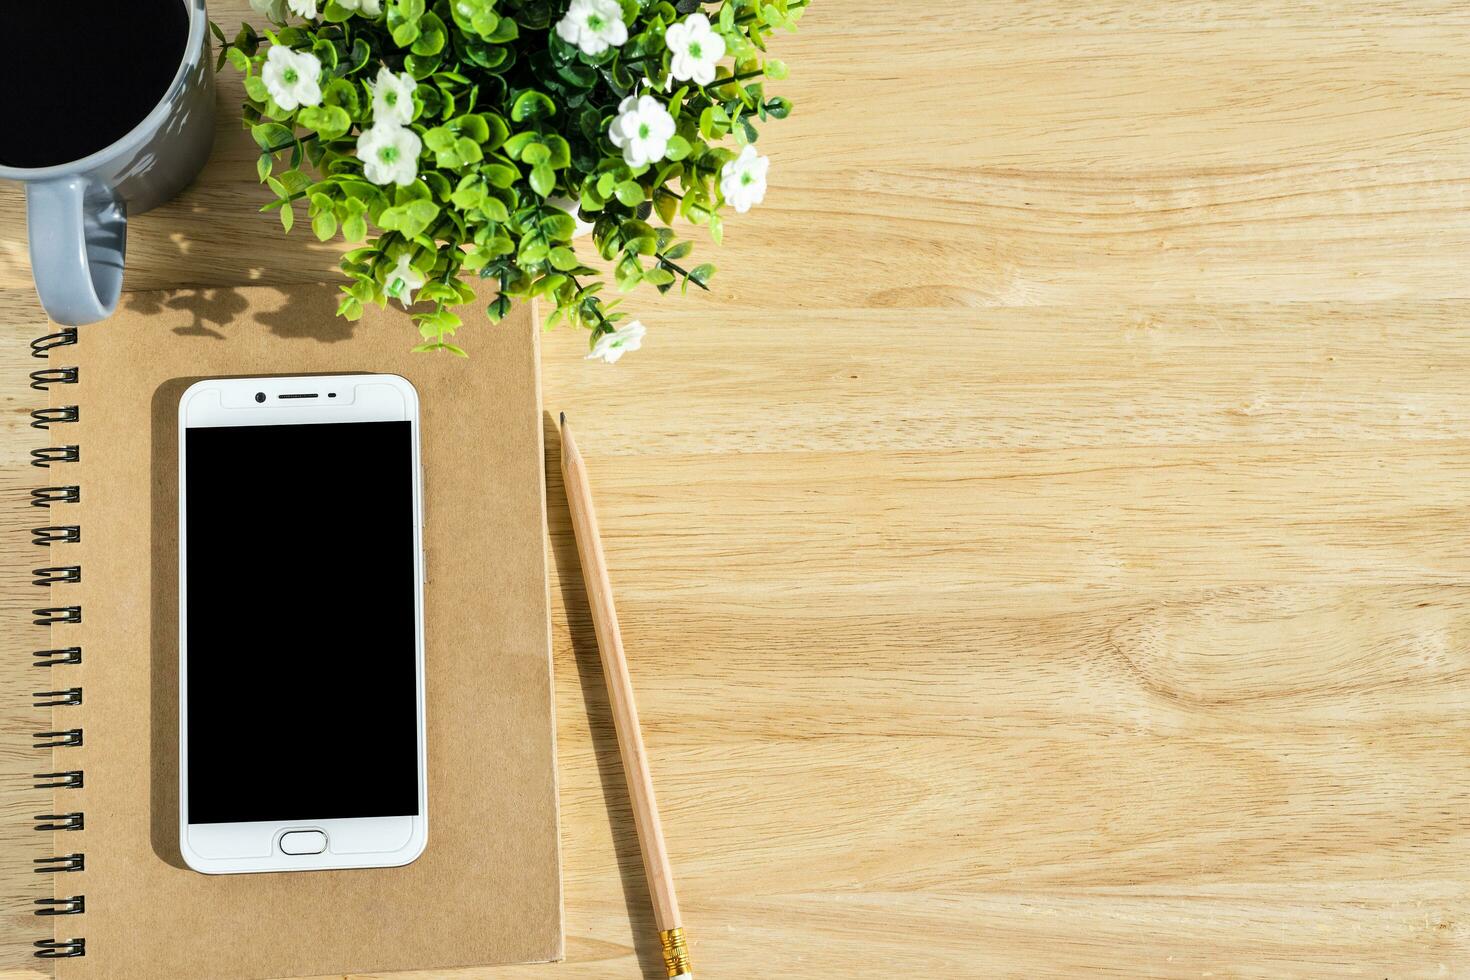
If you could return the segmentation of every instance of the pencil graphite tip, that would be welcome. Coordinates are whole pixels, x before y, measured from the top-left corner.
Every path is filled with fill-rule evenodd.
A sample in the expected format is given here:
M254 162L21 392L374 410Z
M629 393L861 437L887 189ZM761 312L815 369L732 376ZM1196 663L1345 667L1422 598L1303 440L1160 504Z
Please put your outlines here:
M559 424L564 427L566 423L566 412L559 412Z

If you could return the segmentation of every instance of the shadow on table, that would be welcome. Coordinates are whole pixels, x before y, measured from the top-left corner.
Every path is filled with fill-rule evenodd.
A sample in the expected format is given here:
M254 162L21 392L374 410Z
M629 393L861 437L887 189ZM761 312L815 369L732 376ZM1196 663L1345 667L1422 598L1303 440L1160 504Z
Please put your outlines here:
M160 292L125 293L121 303L123 310L160 317L160 329L169 329L179 337L225 340L249 308L249 301L238 289L231 287L206 287ZM312 339L326 344L351 339L358 324L335 316L340 293L328 283L291 288L274 287L286 301L274 309L254 312L252 322L266 327L273 335L285 339Z
M150 844L159 858L176 868L186 869L179 842L178 691L178 565L177 492L178 486L177 433L178 403L184 391L199 378L181 378L167 382L156 390L150 407L152 488L150 506L152 571L150 667Z
M545 412L548 534L566 611L577 670L605 804L608 814L623 893L640 967L645 980L661 980L667 976L656 937L651 898L642 861L625 774L621 762L611 710L561 474L561 444L557 427L550 413Z

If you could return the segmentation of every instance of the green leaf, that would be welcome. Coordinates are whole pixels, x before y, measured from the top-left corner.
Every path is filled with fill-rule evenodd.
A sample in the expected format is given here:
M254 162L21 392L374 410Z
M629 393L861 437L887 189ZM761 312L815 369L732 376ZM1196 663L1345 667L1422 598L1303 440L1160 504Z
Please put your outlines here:
M487 317L493 323L499 322L509 314L512 304L510 297L502 294L489 304L486 311Z
M416 295L416 301L430 301L438 303L458 301L458 291L450 284L436 280L430 280L419 291Z
M520 156L521 160L534 166L546 163L551 159L552 153L551 149L543 143L533 142L525 147Z
M326 105L335 106L341 106L349 115L354 117L360 115L362 110L362 101L357 85L344 78L334 78L323 88L323 101Z
M326 37L317 37L311 45L311 52L321 64L324 74L329 75L333 73L338 63L338 53L336 47Z
M622 222L620 229L625 241L625 248L632 247L641 255L653 255L657 248L657 234L651 226L639 219L629 219Z
M269 98L269 93L264 82L260 77L251 75L244 80L244 86L247 96L256 103L265 103Z
M716 272L716 267L712 264L702 264L689 271L689 279L699 286L707 288L707 284Z
M498 198L487 196L480 205L480 209L487 219L493 222L505 223L511 219L506 205Z
M555 114L556 106L550 97L536 90L528 90L521 93L513 102L511 112L511 119L516 122L548 119Z
M441 336L451 334L462 325L462 320L458 315L449 310L440 308L432 311L412 315L413 319L418 323L421 334L425 336Z
M440 213L439 207L429 200L419 199L385 209L378 219L378 224L385 229L398 231L408 237L412 238L422 234Z
M519 172L513 167L507 164L491 162L481 168L481 173L492 186L502 189L509 189L519 178Z
M444 351L463 358L468 358L468 353L456 345L443 341L425 342L410 349L412 353L418 353Z
M566 139L559 135L553 133L544 136L544 145L550 148L551 155L547 162L555 169L563 169L571 165L570 146Z
M509 127L503 118L494 114L481 114L476 117L480 119L486 124L486 135L478 139L487 152L492 152L502 146L509 137Z
M675 161L684 160L692 150L690 143L681 136L675 135L668 140L666 152L666 158Z
M354 40L349 57L345 62L339 63L339 72L346 74L354 74L365 66L370 56L370 47L361 37Z
M486 142L490 134L490 127L484 116L476 114L466 114L453 120L448 124L462 136L468 137L478 145Z
M675 280L673 273L666 269L659 267L647 270L643 275L644 281L656 286L663 286L672 284Z
M244 73L248 73L251 67L249 58L243 52L235 48L231 47L226 49L226 55L230 64L239 71Z
M367 228L364 216L366 205L363 201L356 199L349 199L342 204L348 215L342 220L341 229L345 240L349 242L359 242L366 238Z
M392 42L399 47L408 47L419 38L419 25L414 21L401 21L392 30ZM388 15L388 24L392 24L392 14L391 11Z
M422 57L437 55L445 47L447 35L444 23L436 14L431 11L423 14L419 22L419 36L412 42L411 50L413 54Z
M313 183L310 177L302 171L297 169L291 169L281 174L278 182L284 190L278 191L283 197L294 197L302 193Z
M502 18L494 12L493 8L495 0L450 0L451 14L457 26L468 35L489 41L499 31Z
M345 135L351 126L351 118L346 110L339 105L303 107L298 114L298 119L302 125L319 133L323 140L330 141Z
M506 44L519 36L518 24L514 18L506 16L500 18L494 29L488 35L481 33L485 40L495 44Z
M448 178L440 172L428 170L421 174L421 178L430 190L432 199L442 201L449 199L451 192L451 186Z
M405 58L404 67L416 81L421 81L436 72L442 64L443 58L442 53L428 56L410 54Z
M481 177L471 174L464 177L451 195L451 202L458 208L465 211L473 210L479 207L486 198L485 182Z
M271 175L273 164L273 156L268 153L262 153L257 161L257 169L260 181L265 182Z
M629 207L634 207L644 202L645 198L644 189L636 181L626 180L616 184L615 192L619 201Z
M267 151L277 151L292 144L295 138L292 130L278 123L271 122L257 125L251 128L252 138L261 149Z
M357 321L364 313L362 302L353 296L349 295L344 295L338 306L336 314L350 321Z
M571 215L559 210L551 209L542 217L539 227L542 233L552 240L569 241L575 233L576 227L576 221Z
M505 142L502 148L506 154L514 159L518 159L525 148L537 140L537 133L530 131L526 131L511 136Z
M520 249L517 255L517 260L523 267L546 259L549 253L549 249L544 239L537 237L528 236L522 240Z
M564 246L558 246L550 251L549 260L553 267L561 271L566 271L578 267L580 263L575 253L571 248Z
M336 217L330 210L319 212L312 220L313 231L318 239L324 242L330 240L336 233L338 225Z
M543 198L550 195L555 186L555 173L550 166L544 165L534 166L528 178L533 190Z
M279 213L284 232L289 232L293 226L294 220L294 214L292 208L289 203L280 208Z

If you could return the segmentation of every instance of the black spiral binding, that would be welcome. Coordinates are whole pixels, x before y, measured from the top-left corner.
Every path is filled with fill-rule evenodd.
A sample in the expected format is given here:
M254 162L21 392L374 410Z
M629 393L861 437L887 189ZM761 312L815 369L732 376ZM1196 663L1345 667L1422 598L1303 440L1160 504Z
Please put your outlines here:
M79 502L80 487L60 480L59 484L31 490L31 505L49 509ZM32 585L41 588L81 582L82 569L76 564L49 564L32 570ZM35 831L45 833L83 831L84 813L60 806L68 812L38 814L33 817ZM31 465L49 470L79 461L80 451L78 445L71 443L31 450ZM72 707L83 703L83 687L52 684L53 689L33 692L33 703L36 708ZM39 547L80 542L80 525L59 523L31 528L32 543ZM86 952L85 938L49 939L35 941L34 956L48 959L82 957ZM34 732L33 746L40 750L81 746L85 737L82 727ZM83 787L84 772L77 769L33 774L33 786L40 790L74 790ZM84 894L61 898L47 897L34 900L36 916L82 915L85 911ZM82 622L82 609L76 605L55 605L33 609L33 624L41 627ZM82 871L85 867L85 854L78 852L35 859L33 870L40 875ZM33 651L33 665L42 668L77 665L82 662L82 648L76 646ZM42 392L53 386L78 383L78 367L60 367L30 372L31 388ZM78 421L78 405L33 410L31 426L44 430ZM76 328L64 328L35 340L31 345L34 357L47 358L52 350L77 343Z

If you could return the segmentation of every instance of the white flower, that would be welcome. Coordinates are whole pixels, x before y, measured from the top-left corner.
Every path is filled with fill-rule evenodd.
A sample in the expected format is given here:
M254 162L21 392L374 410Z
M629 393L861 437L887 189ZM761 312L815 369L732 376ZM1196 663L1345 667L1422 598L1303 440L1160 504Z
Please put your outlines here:
M413 292L424 285L425 279L411 266L409 254L406 252L400 256L394 269L389 272L385 282L386 291L389 295L399 299L405 309L413 304Z
M609 364L616 363L625 353L639 349L647 329L640 321L635 320L609 333L604 333L599 336L592 351L585 359L600 359Z
M621 6L616 0L573 0L566 14L556 25L556 32L567 43L576 45L584 54L599 55L612 46L622 46L628 37Z
M311 52L296 52L283 45L274 45L268 50L266 62L262 70L262 79L271 97L283 110L290 111L302 106L315 106L320 103L322 95L318 80L321 70L321 63Z
M291 10L298 15L309 20L314 20L317 16L316 0L287 0L287 3Z
M721 171L720 188L725 200L740 213L747 212L754 204L762 203L767 187L766 177L770 162L768 157L758 155L753 145L746 145L738 158L725 164Z
M412 96L417 84L414 78L407 71L397 76L384 65L379 71L375 83L368 83L373 95L373 116L375 124L407 125L413 115L414 107Z
M278 23L284 22L286 9L285 0L250 0L251 7L256 11L265 15L271 20Z
M337 0L339 6L350 11L360 11L369 16L376 17L382 13L381 0Z
M630 95L621 102L618 115L609 126L609 137L614 145L622 149L625 162L631 167L638 167L664 159L669 138L674 135L676 127L672 116L657 98L647 94L640 96Z
M726 48L724 39L712 29L708 18L701 12L688 17L685 21L672 24L665 31L665 42L672 54L671 67L672 76L684 81L691 80L700 85L708 85L714 80L716 63L724 56Z
M410 129L389 123L377 123L360 134L357 145L358 156L363 163L365 176L374 183L382 185L393 183L403 187L412 183L417 174L417 160L422 148L421 138Z

